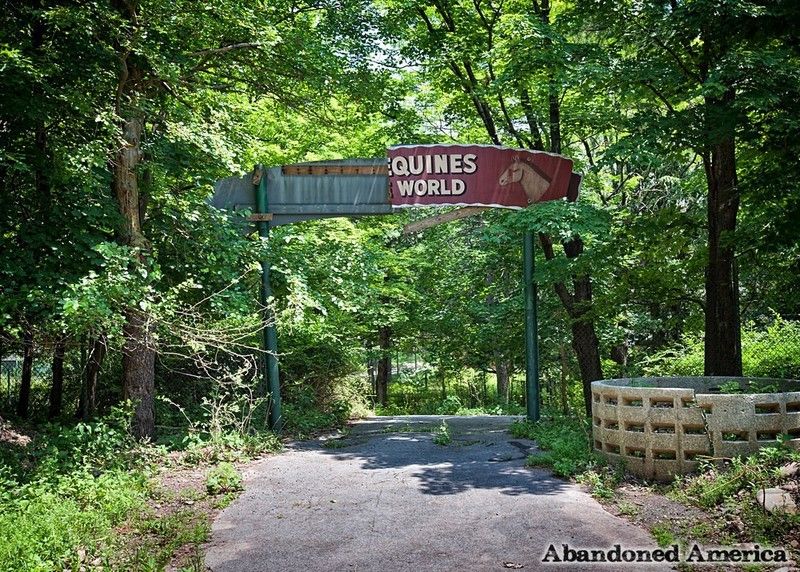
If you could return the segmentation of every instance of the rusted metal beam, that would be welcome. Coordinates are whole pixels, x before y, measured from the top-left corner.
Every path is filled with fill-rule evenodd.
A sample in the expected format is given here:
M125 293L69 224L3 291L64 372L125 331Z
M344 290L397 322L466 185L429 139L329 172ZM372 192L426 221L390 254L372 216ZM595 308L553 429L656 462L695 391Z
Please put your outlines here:
M403 234L408 234L415 233L440 224L476 215L488 209L490 207L465 207L409 223L404 226Z
M250 222L269 222L273 220L273 213L253 213L246 218Z
M284 165L282 168L282 174L286 176L318 175L387 175L388 169L386 164L372 165L351 165L343 164L341 165L329 164L327 165Z

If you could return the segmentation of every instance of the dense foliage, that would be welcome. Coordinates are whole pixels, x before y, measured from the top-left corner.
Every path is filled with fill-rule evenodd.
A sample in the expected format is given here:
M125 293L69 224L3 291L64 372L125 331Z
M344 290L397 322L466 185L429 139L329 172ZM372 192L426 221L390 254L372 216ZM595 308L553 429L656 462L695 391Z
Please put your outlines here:
M193 462L224 462L276 448L276 438L264 431L267 396L262 383L260 260L270 263L287 431L306 436L365 413L517 413L525 406L521 240L536 237L542 401L553 410L582 415L592 379L627 375L710 374L800 377L800 118L800 5L794 0L591 0L355 0L216 0L204 2L149 0L9 0L0 13L0 392L0 440L7 440L6 419L25 425L36 435L28 446L5 446L0 471L0 561L11 570L79 566L75 546L103 558L113 548L99 541L149 494L132 434L180 450ZM424 210L373 218L320 220L274 228L268 240L258 238L243 217L208 206L215 179L264 166L323 159L382 156L389 144L488 143L565 154L585 177L577 202L549 202L521 211L494 210L408 236L402 225L432 213ZM583 447L583 421L558 423L518 430L553 444L538 461L567 476L595 466ZM209 491L234 491L241 485L227 464L209 478ZM128 398L134 416L95 421ZM602 488L611 473L588 471ZM736 467L743 476L756 470L746 463Z
M798 265L796 163L798 79L797 10L793 3L678 2L640 6L635 3L408 2L294 3L223 2L181 7L143 0L111 3L13 2L2 16L2 70L0 192L0 354L14 357L18 386L5 402L18 416L57 417L76 411L85 419L127 396L149 408L153 391L193 411L221 380L242 379L256 392L261 322L257 299L259 259L270 257L283 383L292 413L321 406L323 419L339 419L356 396L362 410L373 396L396 411L449 409L521 405L514 378L524 370L520 276L522 233L537 232L541 368L546 401L567 410L592 379L608 375L710 372L722 361L741 361L746 375L797 376ZM579 202L543 204L523 212L493 211L410 236L401 234L401 225L425 211L374 219L317 221L276 228L267 244L242 231L246 224L206 205L214 179L262 164L352 156L380 156L387 145L436 141L499 143L567 154L585 176ZM733 165L736 206L712 206L728 189L717 188ZM380 394L391 370L413 381L397 385L394 398ZM137 409L136 434L153 436L153 419ZM421 387L423 370L427 396L409 400L409 388ZM170 407L157 406L159 416L171 424ZM732 144L731 164L717 165ZM745 325L731 334L728 317Z

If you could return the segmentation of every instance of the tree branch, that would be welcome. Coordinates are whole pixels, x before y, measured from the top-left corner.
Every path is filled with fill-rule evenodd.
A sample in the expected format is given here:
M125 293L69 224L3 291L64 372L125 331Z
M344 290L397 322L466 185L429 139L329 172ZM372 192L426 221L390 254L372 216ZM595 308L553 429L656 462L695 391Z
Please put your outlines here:
M244 42L242 43L232 44L218 48L207 49L188 53L187 55L193 57L201 57L211 55L217 55L222 54L236 50L245 49L257 49L263 46L263 44L259 42Z

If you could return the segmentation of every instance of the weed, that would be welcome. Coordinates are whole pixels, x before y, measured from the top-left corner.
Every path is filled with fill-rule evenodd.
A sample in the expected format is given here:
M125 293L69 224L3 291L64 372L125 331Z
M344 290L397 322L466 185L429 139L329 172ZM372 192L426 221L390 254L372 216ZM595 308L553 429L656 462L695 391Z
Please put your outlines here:
M713 530L712 526L707 523L702 523L702 522L689 527L688 534L691 539L701 542L712 537L714 531Z
M209 470L205 482L207 491L211 495L215 495L243 490L242 479L240 474L232 464L228 462L223 462Z
M800 454L780 442L775 446L762 448L758 453L746 458L735 458L724 464L703 463L700 474L676 480L672 485L671 496L683 502L687 502L711 510L725 510L726 519L739 524L727 531L733 534L731 540L748 540L766 543L780 543L795 537L800 526L800 515L766 511L756 500L757 493L765 488L778 486L790 479L796 479L794 463L800 461ZM710 531L700 529L691 533L700 537Z
M225 508L231 504L238 496L238 492L234 492L230 493L227 493L216 498L212 506L216 509L221 510Z
M640 513L641 509L640 507L632 503L625 501L619 501L617 504L618 509L620 512L622 514L629 517L635 517Z
M443 420L440 426L434 435L433 440L434 443L441 446L445 446L449 445L452 441L452 437L448 426L445 420Z
M596 498L608 500L614 497L616 487L619 481L618 476L605 468L598 468L585 471L577 475L576 478L577 482L588 486L591 494Z
M327 449L339 449L351 446L353 442L346 439L348 438L334 438L326 440L323 444L323 447Z
M602 459L593 453L590 448L588 431L585 421L563 417L555 417L534 423L528 422L514 422L508 430L515 437L535 440L543 452L528 458L528 465L550 468L555 474L565 477L571 477L588 470L602 466Z
M660 548L665 548L677 543L675 535L671 529L665 524L660 523L651 527L650 531Z
M138 474L114 470L95 477L90 472L78 471L47 480L43 479L2 491L0 504L0 558L4 570L36 570L74 568L80 567L77 548L81 546L88 561L104 556L107 549L102 540L110 536L114 528L131 512L142 508L145 503L147 488L145 480Z
M116 568L150 571L162 570L178 548L189 546L188 561L195 562L202 560L201 545L207 540L210 533L210 525L205 515L200 515L190 510L183 510L165 515L143 514L133 522L134 531L140 541L131 554L123 554L116 564Z

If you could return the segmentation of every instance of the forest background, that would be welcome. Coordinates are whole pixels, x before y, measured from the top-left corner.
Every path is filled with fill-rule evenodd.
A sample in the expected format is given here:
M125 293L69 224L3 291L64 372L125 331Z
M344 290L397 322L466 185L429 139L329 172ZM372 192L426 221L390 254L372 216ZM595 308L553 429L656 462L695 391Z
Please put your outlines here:
M798 12L791 2L492 2L209 2L177 6L159 2L42 2L10 3L2 18L2 99L0 323L6 377L4 411L22 418L90 417L127 397L136 403L135 433L151 437L176 414L173 404L153 402L156 394L190 408L214 390L255 385L259 343L258 260L267 255L272 265L282 378L289 405L287 422L299 420L294 407L340 413L355 401L391 412L522 406L514 375L524 369L521 247L524 230L537 232L541 365L545 403L577 412L592 379L649 374L800 376L798 249ZM544 204L519 212L496 210L410 236L401 235L402 224L427 212L404 213L378 219L330 220L279 227L267 242L242 232L242 225L206 205L215 179L263 164L381 155L388 145L436 142L489 143L556 152L572 157L585 178L578 202ZM401 375L391 398L384 391L392 369ZM406 374L399 363L418 363Z
M267 397L260 386L260 259L271 262L286 431L306 435L366 413L514 413L524 411L522 236L535 232L542 397L545 411L585 416L591 380L636 375L739 375L800 378L800 6L792 0L574 0L208 0L8 1L0 14L0 411L3 441L33 442L24 449L2 447L0 531L20 541L4 543L9 569L48 569L76 562L74 549L140 506L146 486L130 474L132 437L166 449L186 449L201 456L233 449L256 453L276 445L263 429ZM555 201L519 211L496 210L406 236L403 224L432 214L424 209L377 218L324 220L278 227L261 240L238 218L209 207L214 180L254 168L312 160L383 156L388 145L429 143L484 143L559 153L572 158L585 179L577 202Z

